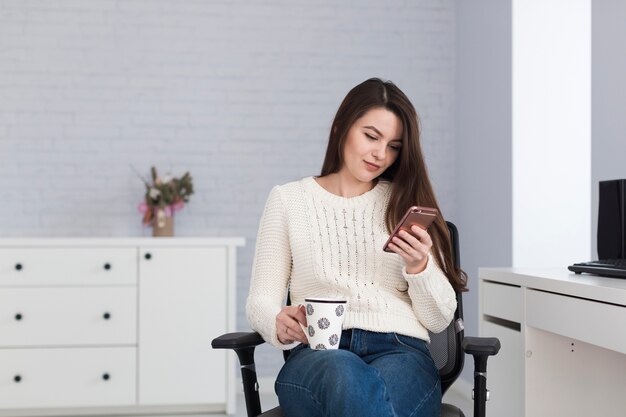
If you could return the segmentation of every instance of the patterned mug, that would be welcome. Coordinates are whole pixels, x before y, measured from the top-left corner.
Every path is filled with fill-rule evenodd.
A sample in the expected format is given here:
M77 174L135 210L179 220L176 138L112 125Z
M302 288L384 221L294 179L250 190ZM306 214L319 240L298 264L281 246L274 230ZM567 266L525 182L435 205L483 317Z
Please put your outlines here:
M307 322L307 326L301 326L308 339L310 347L315 350L338 349L341 336L343 322L346 310L347 300L341 299L319 298L305 298L304 306L306 311Z

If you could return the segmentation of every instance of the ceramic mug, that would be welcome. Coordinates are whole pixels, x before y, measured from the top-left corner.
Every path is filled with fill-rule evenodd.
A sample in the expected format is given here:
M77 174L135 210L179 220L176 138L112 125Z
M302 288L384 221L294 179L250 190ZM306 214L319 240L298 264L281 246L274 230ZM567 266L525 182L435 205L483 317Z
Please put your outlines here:
M304 306L306 312L307 326L301 326L309 342L310 348L317 350L338 349L341 336L343 322L345 315L347 303L346 299L316 298L305 298Z

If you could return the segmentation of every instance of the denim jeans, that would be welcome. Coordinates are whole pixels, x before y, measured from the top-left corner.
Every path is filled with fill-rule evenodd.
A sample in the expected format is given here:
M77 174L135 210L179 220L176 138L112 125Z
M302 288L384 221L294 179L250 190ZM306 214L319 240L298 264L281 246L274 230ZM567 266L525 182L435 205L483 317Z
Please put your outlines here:
M293 349L277 378L275 388L283 414L288 417L439 417L441 402L441 389L438 371L423 340L392 333L379 333L355 329L343 330L339 350L312 350L306 345L300 345Z

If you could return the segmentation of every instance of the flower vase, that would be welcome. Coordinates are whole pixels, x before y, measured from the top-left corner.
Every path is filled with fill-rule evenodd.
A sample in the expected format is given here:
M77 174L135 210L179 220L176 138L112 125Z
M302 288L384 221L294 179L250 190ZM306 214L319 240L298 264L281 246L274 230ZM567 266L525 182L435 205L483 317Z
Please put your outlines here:
M157 210L155 218L153 222L153 237L170 237L174 236L174 219L173 215L167 216L164 210L161 209Z

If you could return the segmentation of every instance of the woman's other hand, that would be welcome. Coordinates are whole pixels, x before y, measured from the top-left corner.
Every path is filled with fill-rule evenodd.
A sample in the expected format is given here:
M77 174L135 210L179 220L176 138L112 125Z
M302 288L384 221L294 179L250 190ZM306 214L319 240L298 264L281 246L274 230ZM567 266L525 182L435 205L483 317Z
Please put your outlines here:
M407 274L417 274L421 272L426 268L428 260L428 255L432 246L432 241L427 231L416 225L412 225L411 230L412 234L402 229L393 239L389 247L394 252L400 255L405 262Z
M276 317L276 331L278 340L283 344L290 344L296 341L306 344L308 341L299 323L306 327L306 318L304 306L284 306Z

